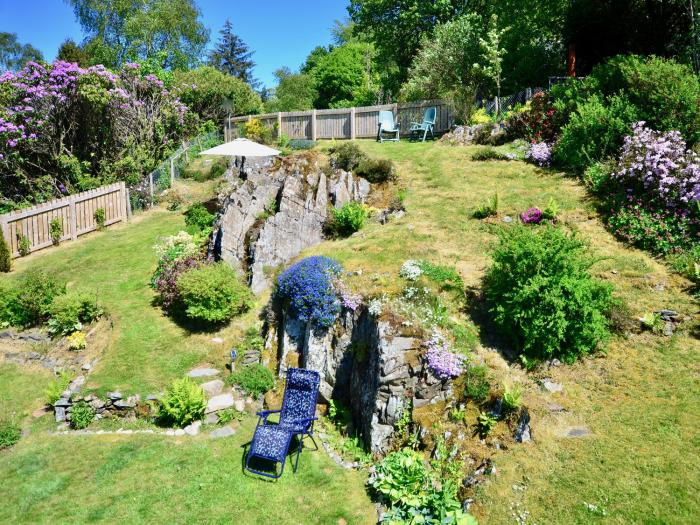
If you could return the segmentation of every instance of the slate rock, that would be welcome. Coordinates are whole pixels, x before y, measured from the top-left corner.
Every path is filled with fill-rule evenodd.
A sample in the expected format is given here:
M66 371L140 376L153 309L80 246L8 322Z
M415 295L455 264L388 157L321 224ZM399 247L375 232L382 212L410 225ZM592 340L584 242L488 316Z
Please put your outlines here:
M66 408L61 406L55 406L54 408L55 420L57 422L62 422L66 420Z
M563 392L563 386L559 383L554 382L551 378L546 378L542 381L542 385L544 389L551 393Z
M199 368L191 370L187 375L192 378L206 377L210 377L215 376L220 374L219 370L211 368Z
M205 416L204 423L208 425L213 425L217 423L218 423L219 418L217 414L215 413L210 413Z
M559 404L555 403L548 403L547 406L548 410L552 411L550 412L558 413L566 411L565 407Z
M232 407L234 403L233 393L225 393L213 397L209 400L206 408L205 413L209 413L214 412Z
M114 401L122 399L122 395L121 392L115 392L109 392L108 391L107 396L110 400Z
M0 331L0 339L13 339L14 337L13 333L11 331L7 330L2 330L4 331Z
M208 397L212 397L217 395L221 393L225 383L221 380L217 379L202 384L200 385L203 390Z
M565 437L570 438L575 438L586 437L592 435L589 429L585 427L572 427L567 430Z
M231 436L235 434L235 430L229 426L225 426L211 431L209 434L210 437L214 439L227 437Z
M515 432L514 437L517 442L524 443L530 442L531 440L530 416L529 412L526 408L520 410L520 414Z
M192 436L195 436L199 434L202 423L201 421L196 421L191 424L185 427L184 430L185 434Z

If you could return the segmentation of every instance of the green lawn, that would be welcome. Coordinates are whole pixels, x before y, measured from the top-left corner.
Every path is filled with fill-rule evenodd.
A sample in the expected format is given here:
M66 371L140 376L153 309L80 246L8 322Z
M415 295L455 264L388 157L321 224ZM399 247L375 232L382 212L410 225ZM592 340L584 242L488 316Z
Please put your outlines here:
M583 188L575 179L518 162L471 162L472 149L431 144L378 144L367 141L360 143L371 155L390 157L398 163L402 183L407 189L407 216L386 225L371 224L350 239L326 242L307 252L337 257L349 270L364 269L352 284L365 292L395 290L397 273L404 259L420 258L457 267L469 287L478 287L494 240L493 226L471 218L472 211L498 191L502 214L513 216L531 206L545 206L552 196L560 203L562 220L590 241L595 252L606 257L593 271L610 282L636 318L658 308L671 308L696 318L671 339L645 333L613 339L606 354L545 372L565 387L561 394L548 394L534 384L544 373L528 373L524 401L531 411L534 442L491 451L498 472L480 489L474 511L484 524L514 524L513 511L530 513L525 523L692 523L700 513L700 412L698 304L685 290L688 284L646 253L624 247L605 230ZM6 501L0 508L0 522L137 522L336 523L370 523L376 517L359 473L340 470L321 451L304 455L297 476L288 473L277 485L251 479L240 473L241 445L251 437L253 420L246 420L234 438L218 441L150 436L48 436L52 424L45 418L26 424L30 435L9 451L0 452L0 488ZM188 334L152 306L148 280L156 262L151 247L158 236L174 233L183 226L181 214L155 210L137 218L133 223L18 261L16 276L30 267L42 267L68 280L75 287L97 289L115 323L111 345L89 380L96 386L145 393L156 391L197 363L222 364L227 350L247 323L255 322L257 311L218 333L226 342L223 346L211 343L212 334ZM0 366L0 396L14 396L4 407L18 414L33 410L37 387L47 380L46 375ZM496 351L480 347L477 352L499 378L526 374L510 366ZM580 439L561 438L562 431L573 425L586 425L593 435ZM551 401L562 404L568 411L555 415L546 408ZM460 321L471 323L466 312L460 313Z

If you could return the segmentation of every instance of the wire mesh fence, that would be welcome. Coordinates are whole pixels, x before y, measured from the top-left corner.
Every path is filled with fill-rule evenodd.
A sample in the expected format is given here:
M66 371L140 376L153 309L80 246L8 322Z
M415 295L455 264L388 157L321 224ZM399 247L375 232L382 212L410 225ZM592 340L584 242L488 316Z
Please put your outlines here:
M158 197L171 187L176 178L182 178L189 163L202 151L223 143L223 134L219 131L214 131L198 136L188 141L183 142L171 155L160 163L151 173L138 183L129 187L129 197L132 211L142 210L152 206L158 201Z
M528 88L512 95L501 97L495 97L492 99L482 99L477 102L477 107L482 108L490 115L512 109L517 106L526 104L530 100L537 94L544 91L544 89L539 87Z

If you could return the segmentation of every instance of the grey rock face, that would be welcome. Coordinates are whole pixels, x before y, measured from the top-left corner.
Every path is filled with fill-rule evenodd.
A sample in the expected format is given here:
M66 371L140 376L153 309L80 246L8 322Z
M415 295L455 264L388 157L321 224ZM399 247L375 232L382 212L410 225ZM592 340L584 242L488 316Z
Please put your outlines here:
M215 224L215 232L210 251L240 271L249 274L251 289L256 293L260 293L270 285L266 269L286 263L305 249L321 242L323 235L323 225L327 217L329 201L338 207L352 200L364 201L369 194L370 186L366 180L354 177L349 172L337 171L329 181L315 157L302 155L284 159L274 166L266 165L254 166L247 170L246 179L234 179L232 190L220 199L222 210Z
M526 408L522 408L520 413L514 437L517 442L524 443L530 442L531 440L530 416L529 412Z
M297 353L300 366L318 371L321 377L319 403L329 403L331 399L338 400L352 412L353 428L363 439L373 452L383 453L388 450L395 425L409 404L417 408L445 399L451 394L450 385L434 378L417 355L422 341L414 338L397 335L395 328L370 316L365 308L361 307L355 312L344 309L334 327L325 331L317 331L282 312L268 333L268 345L272 340L277 341L281 376L285 374L289 353Z

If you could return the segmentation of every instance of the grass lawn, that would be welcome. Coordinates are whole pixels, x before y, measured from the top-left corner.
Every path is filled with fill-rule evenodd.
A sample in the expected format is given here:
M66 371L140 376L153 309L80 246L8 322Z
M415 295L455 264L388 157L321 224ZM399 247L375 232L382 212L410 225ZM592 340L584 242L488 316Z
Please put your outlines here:
M563 392L551 395L535 385L544 373L528 373L524 401L531 411L534 442L492 452L497 471L480 490L473 511L484 524L514 524L513 513L529 512L524 523L692 523L700 513L700 416L698 302L684 291L688 284L646 253L624 247L605 230L582 186L574 179L516 161L471 162L471 148L426 144L381 144L360 142L371 155L394 158L407 191L407 215L386 225L371 224L350 239L325 242L307 253L334 256L350 270L365 270L353 283L364 292L396 290L398 270L405 259L420 258L457 267L469 288L479 286L495 237L492 226L471 217L472 211L498 191L501 213L513 216L531 206L544 207L553 196L560 205L562 221L579 231L604 258L592 271L615 285L616 294L629 305L633 318L663 307L696 317L671 339L646 333L613 339L605 355L550 369L545 374L564 386ZM0 522L98 522L372 523L377 517L364 489L364 475L339 469L321 452L303 454L299 472L272 485L241 474L242 445L252 436L253 419L245 419L235 437L221 440L151 436L51 436L46 432L54 426L43 417L28 425L29 435L11 450L0 452L0 488L5 500L0 507ZM97 289L114 322L113 340L90 379L92 386L151 394L198 363L224 364L225 354L245 326L256 321L257 310L217 334L189 334L153 307L148 281L156 260L151 248L158 236L175 233L184 225L180 213L153 211L138 217L131 223L18 261L11 280L31 266L44 268L68 280L74 288ZM14 413L28 413L46 374L4 366L0 368L0 394ZM477 353L498 375L521 374L486 344L489 335L484 332ZM561 437L570 426L587 426L592 435L577 439ZM547 403L563 404L566 412L550 413ZM224 337L225 345L212 343L213 335ZM465 311L459 320L472 325Z

